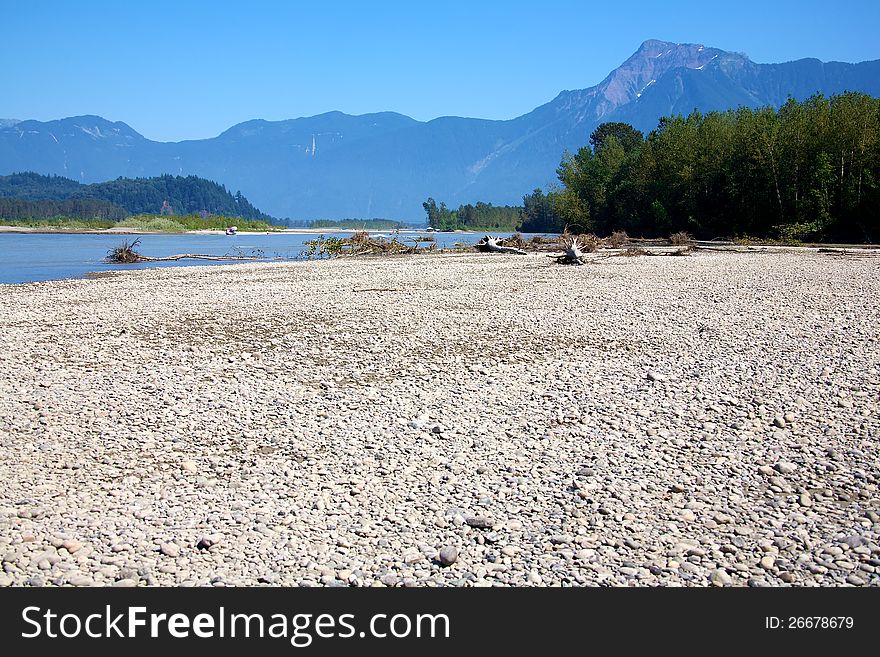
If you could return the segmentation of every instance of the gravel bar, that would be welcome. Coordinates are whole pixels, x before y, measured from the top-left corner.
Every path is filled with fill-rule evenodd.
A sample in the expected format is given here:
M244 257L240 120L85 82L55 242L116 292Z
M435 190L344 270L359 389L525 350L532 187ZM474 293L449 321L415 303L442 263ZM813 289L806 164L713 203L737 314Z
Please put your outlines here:
M880 582L880 421L880 258L842 257L806 249L768 249L746 253L700 252L685 256L614 257L576 268L557 265L544 255L450 254L132 271L94 279L0 286L0 586L263 585L374 586L877 586Z

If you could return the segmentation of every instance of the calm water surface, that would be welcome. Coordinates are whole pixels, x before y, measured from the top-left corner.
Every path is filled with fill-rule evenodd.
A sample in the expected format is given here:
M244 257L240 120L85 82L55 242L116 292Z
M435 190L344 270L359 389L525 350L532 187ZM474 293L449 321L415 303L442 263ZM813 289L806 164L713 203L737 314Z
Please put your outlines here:
M119 245L124 240L140 239L139 252L147 256L158 257L187 253L220 256L257 254L266 259L300 257L306 241L315 239L318 235L292 233L221 235L187 234L112 235L102 234L40 234L0 233L0 284L9 284L82 277L91 272L140 269L157 267L229 264L236 261L189 260L121 265L103 263L109 250ZM452 247L455 243L472 244L481 238L482 234L432 233L436 240L437 248ZM424 233L401 233L400 239L413 238ZM351 233L333 233L343 238ZM497 233L502 236L510 233ZM527 239L532 235L524 234Z

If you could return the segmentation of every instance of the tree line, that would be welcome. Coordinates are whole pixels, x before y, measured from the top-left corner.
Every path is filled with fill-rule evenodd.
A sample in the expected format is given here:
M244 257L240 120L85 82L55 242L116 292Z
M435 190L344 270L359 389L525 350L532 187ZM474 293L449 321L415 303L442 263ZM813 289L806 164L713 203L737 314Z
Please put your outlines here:
M665 237L683 230L700 239L748 237L794 241L876 242L880 237L880 100L864 94L850 92L828 97L816 94L802 103L790 98L782 107L734 110L664 117L647 137L627 123L603 123L591 134L589 144L573 154L566 152L557 170L560 185L524 195L522 208L507 208L506 224L497 228L527 232L582 232L603 236L619 230L641 237ZM424 205L432 227L460 227L460 211L452 211L430 199Z
M523 208L516 206L495 206L490 203L478 202L474 204L461 205L457 210L450 210L442 201L439 206L433 198L428 198L423 206L427 214L428 225L437 230L481 230L504 231L517 230L523 220Z
M625 123L604 123L591 135L590 146L565 155L557 171L561 186L545 195L536 191L524 201L546 211L545 229L567 224L576 230L604 235L616 230L647 237L665 236L683 230L701 238L748 236L783 240L873 242L880 238L880 100L861 93L845 93L829 97L816 95L800 103L791 98L780 108L741 109L703 114L696 111L688 116L664 117L647 137Z
M63 217L70 217L80 219L93 219L105 221L116 222L123 220L128 214L125 209L107 201L92 199L44 200L25 200L14 198L0 197L0 218L13 221L28 220L45 220Z
M375 218L371 219L353 219L331 220L315 220L308 222L303 222L312 228L324 228L342 230L392 230L401 229L403 226L401 222L387 219Z

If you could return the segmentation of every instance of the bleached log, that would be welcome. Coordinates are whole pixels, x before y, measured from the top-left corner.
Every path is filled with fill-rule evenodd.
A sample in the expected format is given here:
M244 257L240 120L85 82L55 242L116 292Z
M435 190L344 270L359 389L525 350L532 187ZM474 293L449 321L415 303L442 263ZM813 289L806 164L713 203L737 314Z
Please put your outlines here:
M563 240L564 249L562 254L553 256L558 264L575 265L581 265L585 264L585 257L586 253L581 250L585 247L581 243L578 237L574 237Z
M502 246L503 238L497 238L486 235L480 241L475 244L475 248L481 252L488 252L511 253L521 255L526 255L526 252L518 248Z
M265 258L250 256L219 256L196 254L179 254L176 255L161 257L138 256L137 262L149 262L174 261L184 259L197 259L218 261L235 260L261 260Z

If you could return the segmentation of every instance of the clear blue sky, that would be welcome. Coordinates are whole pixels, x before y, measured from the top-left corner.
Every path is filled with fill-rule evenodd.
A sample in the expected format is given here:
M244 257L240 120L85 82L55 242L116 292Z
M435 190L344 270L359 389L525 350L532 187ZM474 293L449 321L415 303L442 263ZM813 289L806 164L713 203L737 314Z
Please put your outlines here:
M149 138L164 141L212 137L236 123L254 118L278 120L337 110L353 114L392 110L423 120L448 115L501 119L516 117L553 98L561 90L589 87L599 82L648 38L696 43L745 53L760 64L808 57L851 62L880 58L880 2L751 2L601 2L541 0L398 2L377 0L358 2L130 0L98 1L0 0L0 118L47 120L89 113L125 122Z

